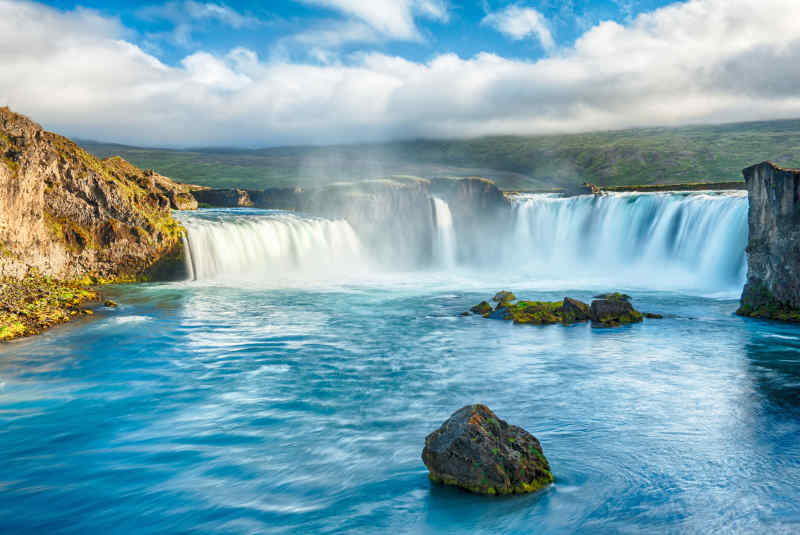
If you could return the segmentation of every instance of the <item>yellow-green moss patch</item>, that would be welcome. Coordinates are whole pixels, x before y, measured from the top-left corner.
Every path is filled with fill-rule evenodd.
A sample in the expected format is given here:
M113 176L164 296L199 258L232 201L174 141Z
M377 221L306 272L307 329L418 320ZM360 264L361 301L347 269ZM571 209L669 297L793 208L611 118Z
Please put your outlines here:
M5 341L20 337L37 334L48 328L65 322L84 311L91 312L83 308L89 302L96 302L100 298L98 293L80 282L66 282L40 275L37 271L31 269L26 276L20 279L12 278L0 278L0 341Z

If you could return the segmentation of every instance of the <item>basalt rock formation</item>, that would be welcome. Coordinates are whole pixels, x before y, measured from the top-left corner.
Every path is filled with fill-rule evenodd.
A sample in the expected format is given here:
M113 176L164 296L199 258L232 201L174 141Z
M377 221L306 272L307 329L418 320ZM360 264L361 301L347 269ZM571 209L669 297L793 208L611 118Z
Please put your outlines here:
M434 482L457 486L475 493L493 495L534 492L552 483L553 479L549 464L537 439L522 428L507 423L499 418L485 405L468 405L457 411L438 429L426 437L422 458L429 471L429 478Z
M215 189L205 188L203 189L197 189L192 192L197 202L201 205L220 207L250 207L255 206L248 191L241 189Z
M746 316L800 322L800 169L784 169L771 162L763 162L743 170L749 196L749 240L747 248L748 268L747 282L744 289L738 314Z
M171 208L185 209L196 206L187 186L177 184L154 172L140 170L120 158L99 160L62 136L46 131L38 124L5 108L0 108L0 276L22 278L33 268L42 276L65 280L129 280L145 278L181 276L175 272L183 267L182 228L170 215Z

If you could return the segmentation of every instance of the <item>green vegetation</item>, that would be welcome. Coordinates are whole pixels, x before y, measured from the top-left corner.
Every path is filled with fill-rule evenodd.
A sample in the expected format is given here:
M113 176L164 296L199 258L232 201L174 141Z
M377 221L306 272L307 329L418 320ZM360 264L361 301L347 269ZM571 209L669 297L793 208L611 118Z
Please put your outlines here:
M514 304L506 304L506 310L515 324L537 324L541 325L558 323L562 321L561 313L563 301L552 302L530 301L520 301Z
M609 186L735 181L742 181L741 168L768 159L787 167L800 166L800 119L720 125L667 128L647 128L579 134L542 136L497 136L463 140L420 140L379 144L320 147L289 147L254 150L199 149L187 150L148 149L89 142L82 143L86 149L101 157L120 155L140 168L151 168L176 180L214 187L236 187L258 189L299 185L305 187L391 175L442 176L484 176L492 179L504 190L527 190L574 186L586 182Z
M80 314L90 315L93 311L81 307L87 302L96 302L99 298L98 293L88 287L82 282L64 282L40 275L37 271L31 269L26 276L20 279L8 277L0 279L0 342L19 337L37 334L50 327L67 321Z

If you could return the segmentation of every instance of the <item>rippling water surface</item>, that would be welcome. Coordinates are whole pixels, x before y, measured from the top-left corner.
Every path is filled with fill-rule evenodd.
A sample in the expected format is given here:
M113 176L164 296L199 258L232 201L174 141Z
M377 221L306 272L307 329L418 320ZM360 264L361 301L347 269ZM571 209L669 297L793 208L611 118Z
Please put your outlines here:
M33 338L0 346L0 533L260 534L265 533L800 533L800 327L736 318L744 246L742 197L617 197L566 201L525 198L518 207L515 240L490 268L458 269L465 241L457 225L434 233L433 265L405 274L377 268L350 225L281 213L211 211L185 217L197 281L111 288L121 307ZM431 484L420 458L425 436L464 404L486 403L502 418L525 428L541 440L557 481L534 495L486 498ZM639 310L663 313L666 319L610 330L579 326L521 326L457 314L505 287L526 298L556 300L566 295L588 301L597 291L627 288ZM591 250L569 241L577 215L591 223ZM446 206L436 206L436 220L453 224Z
M120 295L121 307L87 323L72 325L0 348L0 524L2 533L379 533L676 532L798 532L800 518L800 328L747 320L732 316L737 302L671 293L633 293L638 308L665 313L666 319L613 330L597 330L586 325L533 327L455 315L496 288L456 290L431 277L417 276L417 281L305 289L277 289L193 283L128 287ZM557 481L552 487L531 496L487 499L430 484L420 457L425 435L462 405L484 401L505 419L525 427L541 440ZM559 299L564 293L589 300L591 292L514 289L528 297Z

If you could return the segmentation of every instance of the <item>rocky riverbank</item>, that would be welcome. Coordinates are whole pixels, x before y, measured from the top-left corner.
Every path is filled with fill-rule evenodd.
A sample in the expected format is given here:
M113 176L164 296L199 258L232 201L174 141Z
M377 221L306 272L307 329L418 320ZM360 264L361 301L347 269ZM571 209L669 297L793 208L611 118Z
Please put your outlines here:
M46 329L65 322L79 316L93 315L92 306L100 304L101 298L99 292L91 288L86 282L76 281L66 282L42 275L32 270L21 278L11 277L0 278L0 342L36 334Z
M192 209L198 206L187 185L178 184L151 170L140 170L121 158L97 159L68 139L45 130L33 121L6 108L0 108L0 277L3 281L3 311L0 319L5 339L33 333L73 316L74 307L91 298L93 291L86 286L90 283L182 278L184 269L182 237L184 229L171 216L171 209ZM7 296L18 296L18 303Z

